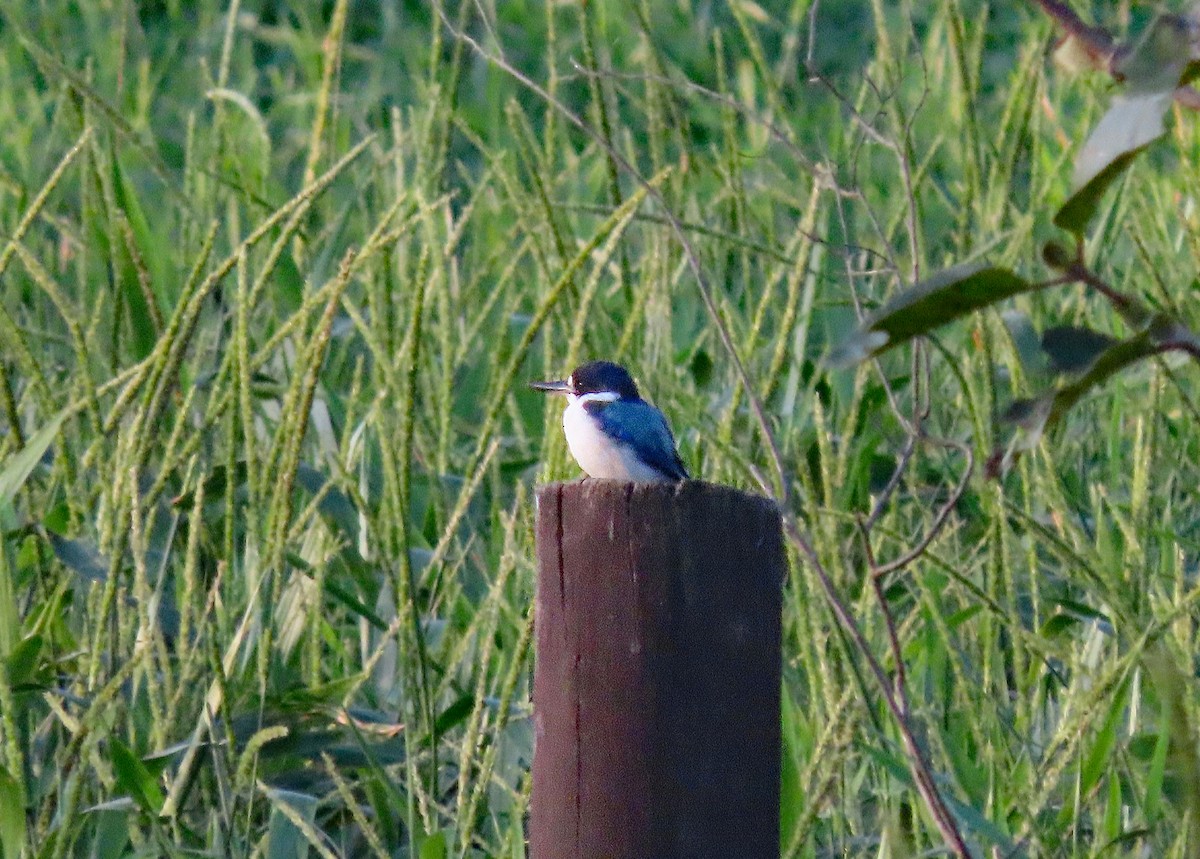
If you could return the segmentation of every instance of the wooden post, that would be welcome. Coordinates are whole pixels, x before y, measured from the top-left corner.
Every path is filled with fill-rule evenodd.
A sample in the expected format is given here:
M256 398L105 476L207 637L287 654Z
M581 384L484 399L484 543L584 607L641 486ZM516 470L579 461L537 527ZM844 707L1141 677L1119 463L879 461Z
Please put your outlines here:
M779 859L781 593L785 570L780 514L772 501L724 487L691 480L677 485L589 480L542 486L538 492L538 571L534 696L535 742L530 828L531 859Z

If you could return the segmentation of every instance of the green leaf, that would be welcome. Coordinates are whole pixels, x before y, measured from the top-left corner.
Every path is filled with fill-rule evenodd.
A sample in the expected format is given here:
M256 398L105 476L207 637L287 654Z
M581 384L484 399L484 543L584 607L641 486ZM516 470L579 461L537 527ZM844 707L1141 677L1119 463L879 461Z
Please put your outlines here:
M265 856L269 859L303 859L309 854L309 843L298 826L279 807L286 805L292 813L311 826L315 817L317 798L308 794L272 788L268 788L265 792L274 807L270 816Z
M1190 84L1200 77L1200 60L1193 59L1188 62L1180 76L1180 86L1185 86Z
M10 507L16 495L49 448L70 410L63 410L26 440L24 447L7 459L0 471L0 510Z
M1108 781L1108 794L1103 827L1105 835L1110 843L1121 835L1122 800L1121 781L1120 777L1114 774Z
M898 294L864 320L858 331L830 355L830 363L836 366L845 366L859 362L970 313L1016 295L1036 289L1036 285L1008 270L976 262L956 266L942 271Z
M511 844L511 851L508 859L528 859L525 849L525 843L524 830L522 824L522 818L518 815L512 815L510 819L509 828L509 840Z
M1042 335L1041 346L1049 356L1055 367L1062 372L1075 373L1084 371L1090 367L1102 353L1117 343L1116 339L1106 334L1082 327L1058 326L1047 329Z
M1125 171L1140 152L1164 133L1164 118L1189 62L1188 23L1177 16L1163 15L1156 19L1113 71L1127 83L1127 92L1114 96L1107 111L1083 145L1077 158L1073 182L1076 189L1053 219L1056 225L1077 235L1083 235L1106 190Z
M164 800L160 786L140 759L120 740L115 737L109 737L110 755L118 788L127 794L145 811L156 814L161 810Z
M285 249L280 256L275 269L275 279L278 286L277 295L282 299L283 305L286 309L293 312L299 309L303 302L305 291L305 284L304 279L290 251Z
M447 853L447 846L445 833L440 830L427 837L420 843L419 854L420 859L446 859Z
M1051 616L1042 626L1040 632L1042 638L1048 639L1052 639L1063 634L1080 623L1080 619L1072 615L1063 613Z
M1163 93L1132 96L1115 96L1110 108L1084 144L1077 159L1074 183L1076 189L1056 214L1053 221L1056 226L1081 236L1094 215L1105 192L1124 173L1139 153L1164 132L1162 120L1171 98Z
M26 827L25 805L20 785L5 769L0 768L0 859L18 859L23 855L22 851L25 843Z
M943 741L951 769L957 782L972 804L985 804L988 787L987 771L977 755L975 738L972 731L972 721L969 715L960 712L947 715Z
M7 669L9 682L14 688L29 682L38 664L38 659L45 640L41 635L34 634L26 637L17 644L7 658Z
M115 212L113 218L114 245L120 249L113 255L115 276L119 282L115 286L123 292L129 313L134 352L139 359L146 357L154 347L159 332L155 314L158 308L152 308L141 286L138 269L134 262L133 252L139 254L145 264L145 251L137 243L139 227L148 232L144 214L137 204L131 188L126 188L126 181L114 149L111 153L111 173L116 205L120 206L133 234L133 248L129 247L124 240L121 228L116 222Z
M229 489L229 479L228 468L224 465L215 465L203 483L204 489L204 498L206 503L212 503L224 498L225 494ZM247 472L245 460L239 460L234 463L233 476L233 489L236 491L245 485ZM173 506L189 509L194 501L194 493L189 490L173 498L171 502Z
M1172 93L1179 86L1190 59L1189 25L1186 19L1176 15L1165 14L1157 16L1140 36L1130 52L1115 65L1114 72L1124 80L1130 92L1139 93Z
M696 350L689 365L690 373L696 386L702 388L710 384L713 376L714 362L706 350L701 348Z
M128 813L121 810L98 809L91 809L95 822L95 834L91 855L97 859L119 859L125 855L125 848L129 841Z
M1018 849L1009 836L999 825L991 820L973 806L962 802L953 795L947 795L945 798L954 815L975 834L986 838L999 848L1000 855L1017 855Z
M1083 794L1089 794L1098 781L1110 768L1112 752L1116 745L1118 730L1122 716L1126 713L1129 687L1129 678L1127 674L1111 698L1109 704L1109 711L1096 736L1082 768L1080 789Z
M1152 833L1151 828L1139 827L1123 833L1103 845L1094 855L1103 857L1125 855L1136 855L1135 850L1139 844L1147 840ZM1141 851L1144 856L1145 851Z
M1057 422L1062 416L1091 390L1126 368L1157 353L1160 345L1148 330L1125 340L1116 342L1097 356L1086 373L1077 381L1058 390L1054 397L1050 418L1051 423Z
M16 646L21 635L22 623L19 611L19 604L16 596L19 587L15 579L15 571L6 547L0 542L0 659L6 659ZM0 531L4 530L1 516L0 518Z
M1102 198L1109 187L1133 162L1134 158L1141 149L1119 156L1071 196L1054 217L1055 226L1081 236L1087 228L1087 222L1091 221Z
M114 151L113 156L113 188L116 201L122 210L138 243L138 249L149 264L156 245L149 221L137 197L135 188L121 168Z
M1167 316L1159 314L1153 317L1142 331L1132 337L1115 342L1095 356L1085 373L1073 382L1030 399L1014 401L1000 418L1003 422L1015 424L1024 430L1024 436L1013 441L1005 448L999 446L988 460L987 475L997 478L1006 472L1019 452L1032 449L1046 432L1055 426L1084 396L1116 374L1138 362L1184 343L1200 348L1200 340L1184 326Z
M1030 400L1018 400L1011 405L1004 415L1004 420L1018 424L1027 431L1029 438L1022 448L1029 449L1043 433L1058 423L1069 410L1094 388L1129 366L1161 351L1160 343L1150 330L1146 330L1126 340L1117 341L1095 357L1086 373L1074 382Z
M330 579L326 579L323 585L325 593L331 596L359 616L366 620L377 629L382 631L388 629L388 624L366 605L351 593Z
M310 464L301 463L297 468L296 479L300 486L314 496L324 491L318 504L318 511L337 525L351 542L357 541L359 526L357 510L345 493L332 484L332 480Z
M895 780L907 788L912 788L914 784L911 772L899 753L873 745L865 745L863 751L872 758Z
M1026 373L1036 377L1043 376L1047 371L1047 357L1036 331L1027 314L1016 310L1007 310L1000 315L1009 334L1021 365Z
M781 844L788 845L804 811L805 805L801 780L800 753L797 738L802 723L793 701L785 684L782 697L782 758L780 812Z
M1178 814L1193 816L1200 812L1200 759L1190 704L1191 678L1190 657L1185 657L1189 663L1185 671L1177 662L1178 657L1160 642L1145 654L1143 663L1152 679L1162 710L1164 724L1170 736L1167 757L1168 778L1176 782L1174 797Z
M475 700L472 695L463 693L437 716L434 730L437 735L443 735L466 719L474 709Z
M1170 743L1170 727L1167 723L1168 711L1164 709L1161 715L1159 730L1146 780L1143 808L1144 818L1150 824L1157 822L1159 811L1163 796L1163 786Z
M87 541L64 538L48 530L46 534L55 555L61 562L85 581L102 582L107 578L108 565L94 545Z
M1107 633L1112 633L1112 621L1105 613L1085 603L1064 597L1059 597L1051 600L1052 603L1058 606L1060 610L1069 614L1080 620L1091 622L1097 622Z

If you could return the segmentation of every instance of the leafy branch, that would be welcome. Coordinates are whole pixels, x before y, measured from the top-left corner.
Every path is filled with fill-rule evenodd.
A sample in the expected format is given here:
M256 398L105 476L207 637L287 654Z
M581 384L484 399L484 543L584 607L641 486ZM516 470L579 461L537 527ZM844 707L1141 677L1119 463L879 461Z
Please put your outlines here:
M1121 45L1105 30L1085 24L1069 7L1057 0L1035 0L1067 33L1096 68L1103 68L1124 85L1081 148L1074 167L1074 191L1054 215L1053 224L1073 236L1073 250L1053 241L1043 247L1043 260L1056 275L1040 281L1029 280L1010 270L977 261L946 268L902 291L862 320L857 330L829 355L832 365L857 364L972 313L1021 294L1080 282L1107 301L1134 332L1123 340L1088 328L1063 327L1047 329L1040 343L1052 366L1068 380L1034 397L1013 402L1002 418L1024 432L993 452L987 466L990 477L1005 473L1019 453L1032 447L1088 393L1133 364L1171 352L1184 352L1200 362L1200 337L1179 318L1152 308L1111 286L1084 258L1084 236L1105 194L1143 151L1165 134L1164 117L1173 100L1200 108L1200 94L1186 84L1199 68L1193 35L1200 27L1200 22L1173 15L1159 15L1133 43Z
M1064 0L1031 0L1053 20L1064 33L1057 49L1057 55L1067 61L1078 58L1094 69L1105 71L1118 82L1126 82L1131 76L1136 79L1152 66L1147 63L1146 42L1158 42L1173 61L1181 55L1176 46L1192 41L1192 60L1196 60L1197 20L1186 16L1165 14L1158 17L1139 42L1122 44L1105 28L1087 24ZM1188 83L1199 69L1185 62L1187 71L1171 92L1172 98L1182 106L1194 110L1200 110L1200 93ZM1169 67L1157 69L1169 78Z

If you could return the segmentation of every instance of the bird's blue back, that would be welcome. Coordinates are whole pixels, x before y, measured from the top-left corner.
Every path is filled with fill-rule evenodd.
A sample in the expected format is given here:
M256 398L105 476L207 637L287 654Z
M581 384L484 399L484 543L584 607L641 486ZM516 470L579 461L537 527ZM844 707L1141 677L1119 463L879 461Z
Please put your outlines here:
M688 479L689 475L677 452L675 441L665 418L659 410L642 400L627 400L623 399L607 403L597 402L588 404L587 409L599 422L602 430L608 435L632 447L646 463L674 480Z

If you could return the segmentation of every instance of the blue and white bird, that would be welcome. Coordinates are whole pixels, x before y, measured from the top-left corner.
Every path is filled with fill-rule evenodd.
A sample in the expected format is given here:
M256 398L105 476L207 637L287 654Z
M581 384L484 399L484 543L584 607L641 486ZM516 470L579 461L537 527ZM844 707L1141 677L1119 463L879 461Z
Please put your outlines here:
M546 392L566 394L569 402L563 414L563 426L569 449L579 465L590 477L637 482L677 482L689 478L666 419L660 411L642 399L630 374L620 365L606 361L593 361L576 368L566 380L530 383L532 388Z

